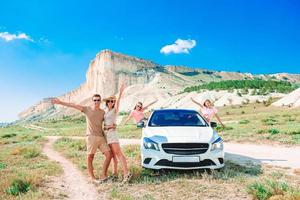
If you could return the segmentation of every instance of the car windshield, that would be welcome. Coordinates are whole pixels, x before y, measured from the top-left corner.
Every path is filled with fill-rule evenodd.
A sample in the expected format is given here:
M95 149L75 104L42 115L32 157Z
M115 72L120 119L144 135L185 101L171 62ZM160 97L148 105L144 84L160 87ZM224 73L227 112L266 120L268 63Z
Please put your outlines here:
M208 126L208 125L198 112L190 110L161 110L157 111L154 111L149 121L148 126L152 127L159 126Z

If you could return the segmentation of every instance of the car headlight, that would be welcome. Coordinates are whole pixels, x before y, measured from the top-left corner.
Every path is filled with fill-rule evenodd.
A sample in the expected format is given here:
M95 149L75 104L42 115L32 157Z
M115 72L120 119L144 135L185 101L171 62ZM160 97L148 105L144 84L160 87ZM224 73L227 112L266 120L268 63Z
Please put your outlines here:
M143 139L143 144L145 149L150 149L160 151L159 148L159 147L158 143L157 143L150 139L146 137Z
M216 139L212 144L211 151L218 150L223 150L223 142L221 138L220 137Z

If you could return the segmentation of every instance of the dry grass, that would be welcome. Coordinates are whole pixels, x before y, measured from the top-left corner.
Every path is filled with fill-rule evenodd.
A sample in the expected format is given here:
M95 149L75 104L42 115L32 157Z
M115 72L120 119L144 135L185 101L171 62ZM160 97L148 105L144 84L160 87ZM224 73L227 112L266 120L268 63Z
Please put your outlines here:
M41 154L41 150L44 140L39 133L30 131L21 127L16 126L2 129L0 129L1 144L0 145L0 189L0 199L8 199L6 200L15 199L51 199L51 195L42 189L48 176L58 175L61 171L61 168L55 163L48 160L45 156Z
M279 178L286 181L292 187L300 182L300 179L287 175L285 169L279 169L272 167L265 167L249 164L245 166L240 165L227 161L225 166L222 170L218 171L192 170L188 171L174 170L165 170L155 171L142 168L140 164L140 155L139 146L135 145L131 145L124 148L130 170L134 175L129 185L120 185L119 183L122 179L120 173L118 182L103 184L98 186L99 192L104 193L110 199L120 199L124 200L139 199L223 199L253 199L252 194L247 192L247 186L261 179L270 179ZM83 172L86 176L85 151L83 148L85 145L83 140L61 139L55 143L55 148L75 163ZM95 169L100 169L103 160L101 154L96 154ZM99 170L95 171L99 174Z
M220 115L223 121L227 121L230 122L225 125L231 128L226 130L219 129L219 132L225 141L246 142L259 143L284 144L295 145L300 144L300 110L298 109L279 108L271 106L266 106L263 104L259 104L251 104L236 106L231 106L225 107L220 109Z
M225 129L218 127L217 130L225 141L246 142L260 143L281 144L296 145L300 144L300 109L279 108L271 106L266 106L262 103L251 104L222 107L219 113L223 121L228 122ZM51 128L51 130L45 131L45 134L51 135L74 136L84 136L85 130L85 120L83 117L74 119L70 117L65 117L64 119L58 120L52 120L36 122L35 125L42 126L42 127ZM140 138L142 131L133 124L126 125L117 127L120 138ZM126 119L126 116L122 118Z

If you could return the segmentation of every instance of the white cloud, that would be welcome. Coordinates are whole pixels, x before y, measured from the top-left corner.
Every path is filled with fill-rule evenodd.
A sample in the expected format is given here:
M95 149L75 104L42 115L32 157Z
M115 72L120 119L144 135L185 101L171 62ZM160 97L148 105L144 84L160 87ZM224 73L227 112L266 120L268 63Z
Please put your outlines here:
M33 42L33 41L27 34L23 33L13 34L6 32L0 32L0 38L6 41L7 42L8 42L19 39L22 40L27 40Z
M160 53L165 54L172 54L170 53L178 54L183 53L188 54L190 50L196 46L196 41L194 40L189 39L187 40L177 39L174 44L168 45L165 46L161 48Z

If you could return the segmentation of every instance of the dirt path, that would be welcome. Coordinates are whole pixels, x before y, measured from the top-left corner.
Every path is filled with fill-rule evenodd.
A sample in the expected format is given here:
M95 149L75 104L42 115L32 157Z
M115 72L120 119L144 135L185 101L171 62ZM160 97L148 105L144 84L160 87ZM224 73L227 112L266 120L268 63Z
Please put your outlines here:
M299 157L300 153L300 146L294 147L285 147L277 145L263 145L251 144L229 143L224 143L224 147L226 154L225 158L236 161L239 163L244 163L250 161L256 164L266 164L275 166L286 167L293 169L300 169L300 161Z
M65 191L61 191L67 196L67 199L78 200L89 200L106 199L104 194L102 194L102 195L98 193L95 186L87 180L75 166L72 162L68 160L59 154L58 152L54 151L52 146L53 144L59 137L55 137L49 136L51 137L47 137L49 141L46 143L43 149L43 153L49 157L49 159L53 160L59 163L62 167L64 172L63 173L62 177L59 177L58 181L57 178L55 181L57 184L54 183L53 185L62 185L63 183L63 190Z

